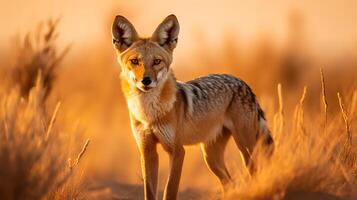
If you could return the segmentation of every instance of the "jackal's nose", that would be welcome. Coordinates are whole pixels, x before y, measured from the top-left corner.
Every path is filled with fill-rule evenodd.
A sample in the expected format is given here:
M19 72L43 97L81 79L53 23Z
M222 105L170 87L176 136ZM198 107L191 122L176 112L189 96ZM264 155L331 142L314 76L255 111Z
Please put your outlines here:
M142 84L146 86L150 85L152 81L151 81L150 77L144 77L141 82L142 82Z

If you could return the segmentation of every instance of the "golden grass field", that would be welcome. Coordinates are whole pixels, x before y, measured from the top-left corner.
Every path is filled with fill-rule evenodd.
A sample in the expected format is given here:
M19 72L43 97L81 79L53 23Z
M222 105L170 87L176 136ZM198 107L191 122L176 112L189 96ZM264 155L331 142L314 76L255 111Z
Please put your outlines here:
M139 154L131 134L128 113L124 98L120 90L119 69L111 42L109 28L105 40L93 40L84 46L76 46L76 42L62 44L61 36L66 34L66 29L61 28L62 19L49 19L45 18L23 32L13 32L16 37L7 39L10 48L0 47L0 200L34 199L87 199L91 200L114 199L143 199L143 193ZM305 50L304 21L299 13L294 12L287 16L287 40L281 48L270 36L256 38L248 48L238 42L234 32L222 30L224 37L218 46L212 47L210 38L202 36L204 32L193 33L196 42L179 53L172 66L178 79L187 80L210 73L230 73L243 79L251 86L267 116L268 123L275 141L275 150L270 158L258 153L257 175L251 177L243 165L237 147L230 141L225 156L229 170L235 177L236 187L227 195L227 199L252 200L295 200L316 199L357 200L357 86L357 56L354 52L334 57ZM179 199L220 199L219 183L205 165L198 146L189 146L187 150L180 186ZM159 189L162 193L168 168L168 157L160 147ZM186 60L181 60L183 53L192 47L195 53ZM103 22L110 28L113 12ZM192 34L187 31L184 35Z

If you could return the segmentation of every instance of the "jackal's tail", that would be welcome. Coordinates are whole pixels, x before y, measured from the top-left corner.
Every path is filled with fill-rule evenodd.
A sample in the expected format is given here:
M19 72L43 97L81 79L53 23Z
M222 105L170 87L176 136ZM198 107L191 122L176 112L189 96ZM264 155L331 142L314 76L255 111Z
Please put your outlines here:
M264 111L261 109L259 105L258 106L257 110L258 116L258 126L259 134L258 134L260 138L258 139L262 139L263 143L268 146L273 146L274 142L273 138L272 137L271 131L270 131L266 120Z

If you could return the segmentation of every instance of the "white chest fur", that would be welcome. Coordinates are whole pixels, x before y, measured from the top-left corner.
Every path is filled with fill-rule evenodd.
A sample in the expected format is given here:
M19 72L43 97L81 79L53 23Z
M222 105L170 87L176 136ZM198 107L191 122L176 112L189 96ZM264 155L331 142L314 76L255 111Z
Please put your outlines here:
M172 109L174 102L176 98L174 97L168 101L164 102L160 101L160 96L153 91L152 93L144 93L128 99L127 103L130 111L134 118L142 123L141 129L149 129L152 133L156 135L161 142L166 145L171 146L173 145L174 135L172 127L168 124L164 124L158 121L159 118L163 116ZM138 129L134 131L139 131Z
M160 88L155 88L148 92L143 93L133 96L129 97L127 100L129 110L134 117L143 124L148 125L154 122L159 118L164 115L172 109L176 98L174 94L169 100L163 101L161 99L161 90L157 90Z
M173 103L161 103L160 101L160 97L154 94L148 94L144 93L146 94L141 94L137 96L129 98L127 102L130 111L137 120L145 124L149 124L157 120L158 118L159 117L163 115L171 109Z

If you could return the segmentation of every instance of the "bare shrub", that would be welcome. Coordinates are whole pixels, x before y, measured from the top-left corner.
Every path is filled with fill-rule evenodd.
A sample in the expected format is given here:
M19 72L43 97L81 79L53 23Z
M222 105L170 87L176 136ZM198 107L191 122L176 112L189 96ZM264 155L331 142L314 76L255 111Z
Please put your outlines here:
M45 23L40 23L34 31L26 34L23 40L19 39L16 52L16 63L12 72L13 74L11 82L11 85L17 85L20 89L21 96L27 98L32 87L34 87L39 70L42 72L43 82L43 88L44 96L43 100L46 100L53 86L54 81L56 77L56 72L60 63L68 51L69 47L65 48L63 51L59 51L56 42L58 37L57 28L60 19L56 20L49 20Z
M42 87L42 80L40 76L37 80L37 86L30 91L28 100L21 97L19 90L13 89L10 94L0 94L0 162L0 193L1 199L54 199L59 196L65 197L72 196L68 198L57 198L60 199L77 199L81 196L80 188L69 188L73 191L70 194L65 186L70 183L76 167L84 154L87 148L89 142L88 140L76 161L69 163L68 158L70 155L66 141L68 141L69 134L65 134L53 127L60 104L59 103L50 119L45 113L42 104L45 93Z
M53 86L59 64L68 50L58 51L55 43L58 36L57 30L58 20L50 20L46 23L41 23L33 33L28 33L22 41L18 43L16 66L11 70L12 75L7 78L8 86L3 86L0 95L0 197L5 200L26 199L81 199L84 195L82 187L82 176L77 166L85 153L90 140L87 140L81 152L73 144L69 144L70 139L75 136L74 131L69 134L64 129L63 124L55 126L56 119L60 108L60 102L56 105L52 113L47 109L46 100ZM74 157L73 152L80 152L77 159L71 161L70 157Z

